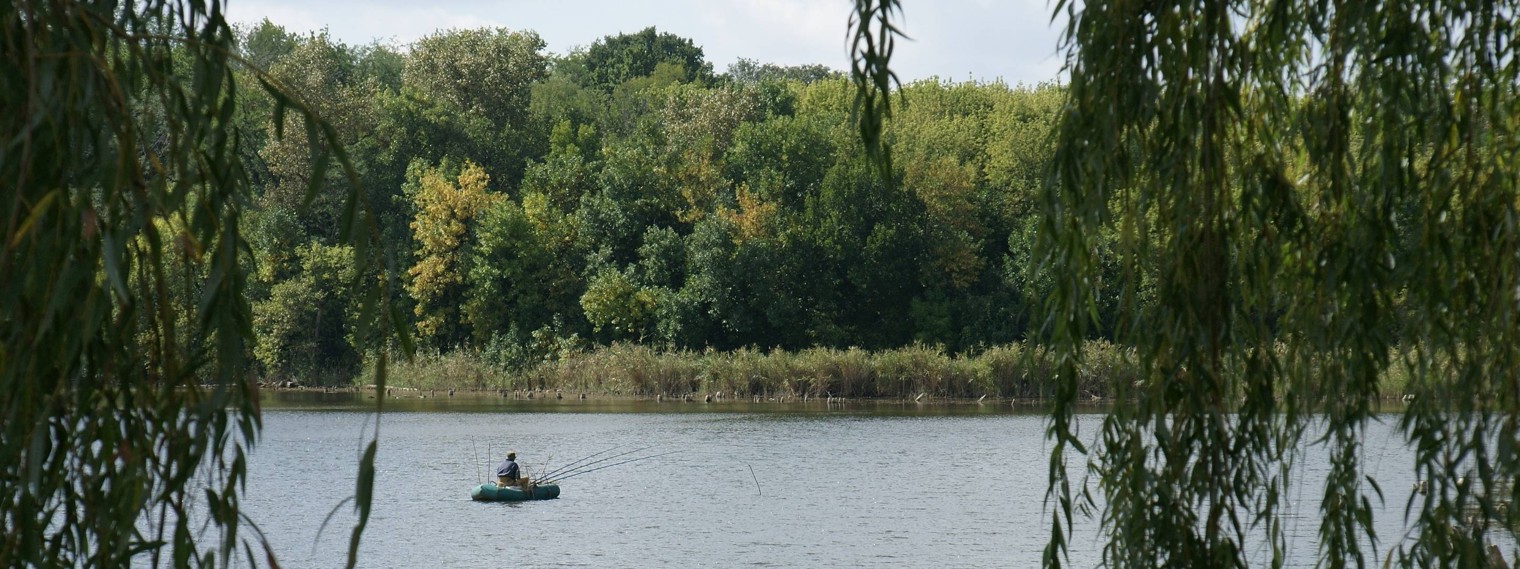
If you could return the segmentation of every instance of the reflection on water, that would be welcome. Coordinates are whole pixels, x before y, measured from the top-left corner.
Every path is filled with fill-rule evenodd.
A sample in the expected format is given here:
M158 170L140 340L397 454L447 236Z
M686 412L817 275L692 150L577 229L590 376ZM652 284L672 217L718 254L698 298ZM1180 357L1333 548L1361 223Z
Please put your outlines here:
M1044 501L1048 462L1044 416L1019 413L1009 405L916 405L910 402L826 404L728 402L715 404L613 400L452 399L390 399L382 420L374 512L360 551L361 567L484 566L507 562L519 566L627 567L758 566L799 567L916 566L974 567L1039 565L1049 526ZM353 518L348 504L365 427L374 416L356 411L353 394L330 394L298 402L267 400L264 435L252 457L245 509L271 539L285 566L320 567L340 565ZM468 489L491 475L490 469L511 448L530 474L545 472L599 452L677 453L567 479L558 500L515 504L471 502ZM1401 488L1410 488L1409 455L1388 425L1375 425L1365 444L1369 473L1381 481L1389 502L1379 517L1380 552L1396 546L1403 533ZM1297 471L1288 517L1292 566L1313 566L1319 492L1326 467L1310 448ZM1079 519L1070 559L1076 567L1096 566L1101 553L1093 524ZM339 513L319 537L323 519L340 503ZM1094 430L1098 415L1082 418ZM1264 565L1269 551L1255 553Z

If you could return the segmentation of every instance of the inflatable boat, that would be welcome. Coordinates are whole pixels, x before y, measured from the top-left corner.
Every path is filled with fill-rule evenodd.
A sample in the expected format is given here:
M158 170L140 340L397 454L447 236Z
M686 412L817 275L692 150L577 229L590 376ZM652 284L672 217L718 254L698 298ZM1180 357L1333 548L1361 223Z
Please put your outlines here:
M489 482L477 486L471 490L471 496L473 500L482 501L517 501L554 499L558 497L560 490L558 485L551 484L541 485L533 485L530 492L515 486L502 487Z

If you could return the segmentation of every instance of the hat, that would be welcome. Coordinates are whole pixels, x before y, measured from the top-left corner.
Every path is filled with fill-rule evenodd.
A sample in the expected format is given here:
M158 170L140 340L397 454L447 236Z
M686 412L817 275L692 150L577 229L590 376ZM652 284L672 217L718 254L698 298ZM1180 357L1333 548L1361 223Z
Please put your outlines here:
M511 459L515 458L516 454L515 451L511 451L507 453L507 458Z

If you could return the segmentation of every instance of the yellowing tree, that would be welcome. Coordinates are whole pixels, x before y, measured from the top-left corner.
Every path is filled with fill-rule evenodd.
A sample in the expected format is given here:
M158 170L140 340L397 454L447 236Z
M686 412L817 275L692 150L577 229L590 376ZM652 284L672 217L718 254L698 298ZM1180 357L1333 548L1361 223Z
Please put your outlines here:
M413 201L416 213L410 225L416 245L416 262L408 271L410 278L406 288L415 302L416 325L419 339L438 345L451 345L465 338L462 322L457 312L463 297L463 268L460 259L467 243L469 225L477 215L501 196L488 191L489 175L479 166L467 160L455 180L451 181L446 173L447 165L418 169L414 163L416 186Z
M777 223L778 209L775 203L767 202L753 193L744 185L736 189L737 208L732 209L725 207L718 207L717 214L732 223L738 230L738 239L745 240L774 236Z

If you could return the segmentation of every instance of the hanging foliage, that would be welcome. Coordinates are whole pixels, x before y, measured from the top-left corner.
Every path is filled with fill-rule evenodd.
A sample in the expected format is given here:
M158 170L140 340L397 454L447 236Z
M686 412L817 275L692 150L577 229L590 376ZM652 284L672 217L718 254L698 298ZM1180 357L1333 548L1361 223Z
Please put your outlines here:
M1067 100L1056 132L1056 153L1040 206L1040 268L1055 281L1039 321L1062 366L1048 436L1053 440L1048 497L1054 512L1045 563L1063 565L1074 513L1095 501L1067 468L1069 458L1086 452L1074 424L1077 387L1083 378L1082 346L1095 331L1105 261L1099 253L1111 239L1121 274L1116 339L1132 347L1143 378L1109 387L1122 401L1103 419L1088 464L1101 497L1105 563L1115 567L1240 567L1285 562L1282 502L1299 452L1309 444L1324 445L1331 459L1320 503L1319 559L1325 566L1479 566L1486 563L1487 540L1499 527L1516 527L1515 478L1520 472L1515 415L1520 405L1520 230L1516 213L1520 187L1520 66L1512 1L1308 2L1116 1L1057 2L1055 15L1066 20ZM1415 453L1412 468L1430 492L1406 494L1414 534L1396 543L1374 533L1373 516L1380 503L1405 500L1403 492L1385 492L1368 473L1361 442L1380 396L1401 395L1413 402L1398 421ZM860 99L887 100L889 41L855 45ZM889 37L894 28L865 15L894 15L895 2L857 0L856 37ZM886 107L874 107L860 122L867 143L874 145ZM1403 393L1380 393L1390 377L1407 377Z
M237 119L233 35L219 2L4 1L0 5L0 165L0 355L0 565L11 567L121 567L148 562L155 566L227 566L234 554L276 565L273 553L239 513L247 453L260 431L257 387L249 373L251 317L245 293L249 254L240 223L251 199ZM262 71L255 74L272 100L277 129L286 114L301 117L314 165L308 201L334 159L351 180L356 179L331 127ZM351 556L369 514L374 440L361 462ZM340 229L344 236L373 235L356 186L351 184ZM364 323L373 331L384 294L369 286ZM371 239L353 239L356 262L365 263Z

